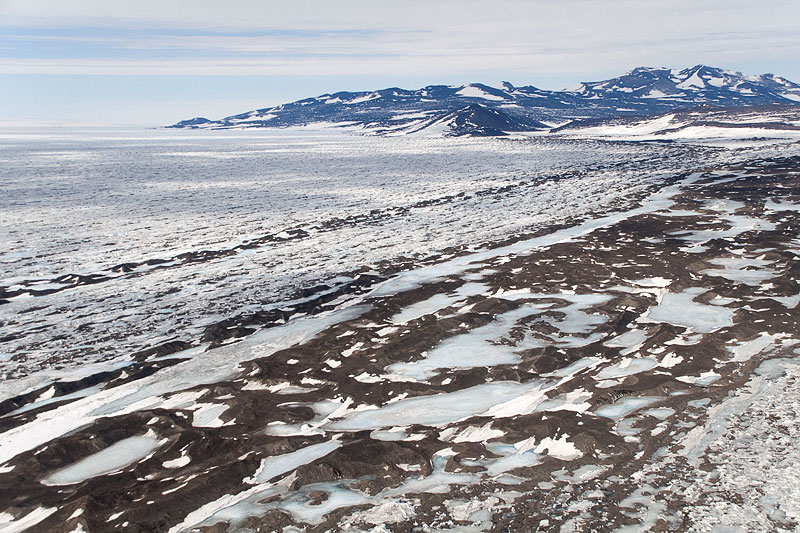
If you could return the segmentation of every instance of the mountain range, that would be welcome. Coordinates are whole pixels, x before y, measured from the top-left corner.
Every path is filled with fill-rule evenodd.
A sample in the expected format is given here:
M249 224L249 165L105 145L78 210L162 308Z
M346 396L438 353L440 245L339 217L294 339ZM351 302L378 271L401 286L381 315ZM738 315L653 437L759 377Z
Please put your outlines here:
M596 82L584 82L569 90L555 91L540 89L532 85L517 87L506 81L495 87L478 83L457 86L431 85L415 90L395 88L360 92L337 92L212 120L199 116L167 127L201 129L280 128L313 125L348 127L368 133L387 135L401 134L493 136L522 131L544 131L574 121L598 120L655 115L672 111L700 107L724 108L778 104L800 105L800 85L773 74L753 75L701 65L681 70L662 68L638 67L618 77Z

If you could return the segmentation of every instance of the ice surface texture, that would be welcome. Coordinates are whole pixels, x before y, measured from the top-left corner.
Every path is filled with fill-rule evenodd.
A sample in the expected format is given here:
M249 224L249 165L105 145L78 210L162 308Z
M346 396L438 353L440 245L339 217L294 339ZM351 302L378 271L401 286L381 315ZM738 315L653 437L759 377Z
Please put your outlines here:
M0 288L19 295L0 307L6 337L0 346L1 399L41 381L13 382L8 380L51 368L55 359L62 368L74 368L96 360L126 361L124 357L146 346L178 338L195 342L206 326L233 315L274 307L300 289L337 278L341 272L373 268L378 262L426 257L448 247L486 243L560 221L570 221L639 193L654 180L635 166L636 159L652 159L652 151L634 147L596 147L584 143L533 141L368 138L309 132L180 132L74 132L59 136L3 135L0 151L3 192L0 201ZM406 321L426 309L422 307L396 319ZM472 285L450 297L467 297Z

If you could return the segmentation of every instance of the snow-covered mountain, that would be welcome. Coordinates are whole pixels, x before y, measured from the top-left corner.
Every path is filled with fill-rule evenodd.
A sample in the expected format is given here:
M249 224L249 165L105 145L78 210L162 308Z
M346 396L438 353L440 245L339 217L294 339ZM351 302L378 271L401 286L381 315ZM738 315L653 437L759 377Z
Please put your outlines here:
M783 78L770 74L758 75L746 75L742 73L701 65L679 71L663 68L639 67L617 78L598 82L582 83L574 92L587 99L617 100L621 103L632 102L643 108L647 108L647 101L651 100L660 105L666 105L670 102L675 102L680 108L688 105L709 104L724 107L744 106L794 102L800 102L800 86Z
M182 121L169 127L215 129L281 127L328 124L335 126L348 126L378 134L418 133L425 129L445 135L493 135L511 131L533 131L577 119L603 119L619 117L650 115L700 106L735 107L774 104L800 104L800 85L773 74L752 75L700 65L681 70L639 67L617 78L594 82L585 82L570 90L550 91L531 86L517 87L506 81L497 87L476 83L459 86L432 85L416 90L393 88L363 92L338 92L213 120L200 117Z

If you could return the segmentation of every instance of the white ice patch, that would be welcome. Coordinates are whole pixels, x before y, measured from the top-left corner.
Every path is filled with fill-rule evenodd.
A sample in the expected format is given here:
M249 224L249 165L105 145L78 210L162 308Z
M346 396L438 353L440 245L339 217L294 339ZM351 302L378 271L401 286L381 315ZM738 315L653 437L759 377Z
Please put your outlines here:
M382 97L379 93L369 93L345 102L348 106L349 105L371 101Z
M663 288L667 287L672 284L672 280L667 278L659 277L650 278L635 280L631 283L644 287Z
M476 283L466 283L450 293L443 293L437 294L425 300L409 305L391 318L391 322L398 324L403 324L429 314L435 313L443 309L451 306L469 297L482 294L489 290L488 286L482 283Z
M366 372L362 372L362 373L352 377L357 381L364 383L377 383L383 381L382 377L370 374Z
M459 499L446 501L445 506L452 519L459 522L481 523L481 527L475 528L468 526L458 528L465 533L475 533L479 531L484 531L492 525L490 520L491 516L491 511L500 500L495 497L490 497L485 500L478 498L471 500L461 500Z
M116 472L151 455L161 443L158 439L147 436L134 436L119 441L101 451L91 455L53 473L44 478L41 482L46 485L67 485L79 483L91 478L110 473Z
M692 331L707 333L726 327L732 326L734 313L732 310L722 307L703 304L693 301L698 296L708 291L701 288L689 288L680 293L665 293L658 305L649 309L638 321L647 323L664 322L678 326L683 326Z
M527 337L514 345L501 343L504 337L510 333L520 320L543 311L539 305L521 307L498 316L495 321L475 329L468 333L449 338L427 353L424 358L418 361L390 365L386 370L393 375L406 376L418 381L424 381L436 375L438 369L462 369L478 367L486 367L519 363L521 358L515 353L521 350L545 346L542 341Z
M674 353L670 352L663 357L658 365L665 368L672 368L676 366L682 362L684 358Z
M766 333L762 333L754 339L738 343L728 348L732 355L731 360L735 362L742 362L747 361L756 355L772 347L777 339L779 335L771 335Z
M33 401L39 401L46 400L52 398L55 394L56 390L54 386L52 386L44 392L35 400Z
M655 408L646 410L641 413L648 416L652 416L660 420L664 420L671 416L675 413L675 409L664 407L660 408Z
M527 383L506 382L498 381L483 384L453 392L405 399L377 409L352 413L337 421L330 422L324 429L336 431L357 431L418 424L429 426L439 426L455 422L475 416L492 416L488 411L494 407L541 386L540 380Z
M253 476L244 480L247 484L258 484L267 482L276 477L294 470L300 466L308 464L329 454L342 446L342 443L338 439L334 439L321 443L305 447L293 452L281 455L273 456L263 459L259 468Z
M265 386L264 389L276 394L280 395L303 394L316 390L316 388L310 387L305 387L293 385L288 382L282 382L277 384L269 386ZM248 388L246 386L241 389L244 390L262 390L255 388Z
M504 99L503 97L489 93L485 91L479 87L468 85L456 92L456 94L462 97L476 98L480 98L488 100L503 101Z
M686 232L681 231L673 234L676 238L702 245L712 239L729 239L737 237L743 233L751 231L771 231L775 229L775 224L770 221L745 215L735 215L735 211L746 207L740 202L724 199L718 199L704 203L704 209L716 212L715 217L727 223L731 228L718 230L714 229L690 231Z
M676 377L676 380L689 384L700 386L706 386L711 384L715 382L720 379L721 375L713 371L708 371L702 373L697 376L682 376Z
M483 426L469 426L459 432L456 428L448 428L440 433L440 440L457 443L468 442L484 442L501 437L506 433L501 430L491 428L493 422L489 422Z
M221 420L220 417L225 411L229 409L228 405L222 404L202 403L196 405L193 415L192 424L195 427L217 428L226 425L230 425L231 422L226 423Z
M162 467L170 469L175 469L183 467L191 462L191 457L184 451L181 456L175 459L162 462Z
M549 437L544 438L535 448L534 451L539 454L546 454L565 461L572 460L582 457L583 453L571 442L566 434L557 439Z
M621 355L627 355L634 352L639 349L647 338L647 333L643 330L637 329L633 329L609 340L604 342L603 344L608 347L612 347L625 348L621 351Z
M561 411L586 412L592 405L587 400L591 399L593 395L584 388L578 388L558 396L544 400L536 407L536 411L546 411L550 412Z
M625 397L610 405L600 407L594 412L599 416L614 419L622 418L635 411L661 401L663 397Z
M9 417L24 413L33 410L55 403L63 402L86 397L96 393L102 389L105 383L103 383L76 391L75 392L59 396L53 396L49 391L56 391L53 386L45 393L31 403L23 406L5 415Z
M781 297L777 296L769 296L768 298L776 301L781 304L788 309L793 309L797 307L800 303L800 294L792 296L785 296Z
M183 392L170 395L166 397L157 397L153 399L155 402L151 408L155 407L170 410L189 409L193 408L197 405L197 401L208 392L207 389L199 389L199 390Z
M494 453L502 455L500 458L491 460L484 460L477 463L485 466L487 475L494 477L519 468L528 468L540 464L542 460L541 455L529 449L520 451L511 446L497 446L489 449Z
M776 211L793 211L800 212L800 203L793 202L782 199L775 199L771 198L766 200L765 204L765 208Z
M587 393L583 388L571 391L560 397L552 398L547 397L548 393L571 380L575 375L585 370L596 366L607 360L597 357L587 357L579 360L566 367L542 376L547 378L555 377L560 379L547 382L541 381L528 383L530 390L521 393L509 400L494 406L483 414L497 418L512 417L532 413L538 411L553 411L564 410L580 412L586 411L589 407L585 401Z
M765 267L773 262L760 259L750 259L742 257L730 257L726 258L718 258L710 260L712 264L724 267L720 269L707 269L700 272L706 275L720 277L736 282L752 286L756 286L760 285L767 280L774 278L778 273Z
M603 314L585 312L586 309L605 303L612 299L611 295L594 293L588 294L574 294L567 292L549 294L543 293L527 293L520 291L513 294L502 294L502 298L511 300L530 299L551 299L567 301L568 305L562 307L550 306L545 310L566 315L559 318L548 317L544 319L563 333L570 334L588 334L596 327L606 322L608 318ZM595 337L590 335L586 340L565 335L556 334L551 336L553 341L566 346L579 347L590 341L594 343Z
M552 473L554 478L576 484L591 480L596 478L609 469L609 466L594 465L588 464L580 467L575 470L569 476L564 469Z
M384 430L375 430L370 433L370 438L383 441L402 441L407 439L408 435L406 431L406 427L397 426Z
M696 71L692 75L682 82L675 86L681 89L701 89L706 88L706 82L702 79Z
M385 527L385 524L392 524L406 521L414 518L416 513L415 508L415 503L412 501L391 499L382 502L368 509L356 511L348 515L340 531L358 531L358 529L351 527L347 527L353 524L370 524L378 527L370 529L370 533L382 533L391 531Z
M0 530L4 533L20 533L34 527L39 523L57 511L58 508L40 507L17 519L11 514L6 512L0 513Z
M615 364L604 368L596 374L595 379L599 380L616 379L614 378L624 377L648 371L654 368L659 364L655 359L647 357L635 358L627 359Z
M598 357L585 357L565 367L549 373L547 374L542 374L542 377L549 377L570 378L585 369L594 367L608 360Z
M364 344L363 342L358 342L349 348L341 352L341 355L346 358L351 356L352 355L361 348Z

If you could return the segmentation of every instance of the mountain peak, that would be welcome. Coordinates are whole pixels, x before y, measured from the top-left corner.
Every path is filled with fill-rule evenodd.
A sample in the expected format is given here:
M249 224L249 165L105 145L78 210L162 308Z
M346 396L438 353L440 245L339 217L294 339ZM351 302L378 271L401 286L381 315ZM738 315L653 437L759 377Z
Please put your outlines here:
M547 125L537 121L513 117L502 111L477 103L470 103L451 112L440 114L421 124L412 126L411 131L418 134L432 133L455 137L466 136L478 137L497 136L503 136L511 132L523 132L549 129Z
M657 72L669 70L665 67L656 67L642 66L638 66L627 72L622 76L627 76L640 74L644 73Z
M719 69L715 67L711 67L703 64L697 64L684 70L691 72L696 72L706 70L719 71Z

